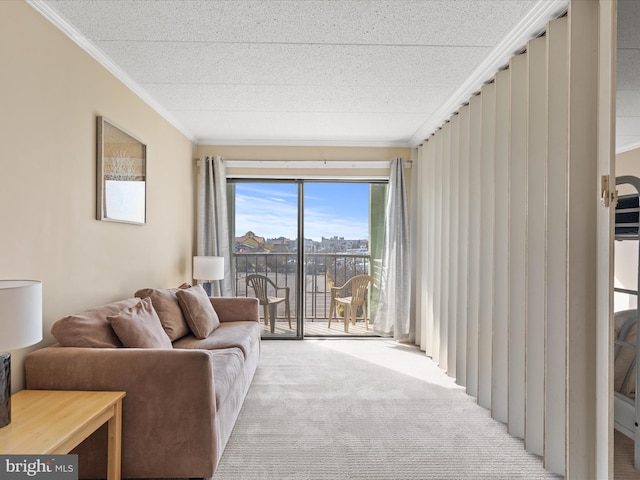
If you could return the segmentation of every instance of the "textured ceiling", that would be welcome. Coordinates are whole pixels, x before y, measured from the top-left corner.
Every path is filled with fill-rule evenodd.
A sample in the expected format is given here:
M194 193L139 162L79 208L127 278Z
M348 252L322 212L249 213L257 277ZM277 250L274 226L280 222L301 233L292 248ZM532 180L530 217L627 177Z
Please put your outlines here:
M415 145L450 114L443 109L464 83L531 12L557 0L301 0L286 1L212 0L31 0L51 9L75 34L79 34L121 70L153 100L174 124L199 143L353 145Z

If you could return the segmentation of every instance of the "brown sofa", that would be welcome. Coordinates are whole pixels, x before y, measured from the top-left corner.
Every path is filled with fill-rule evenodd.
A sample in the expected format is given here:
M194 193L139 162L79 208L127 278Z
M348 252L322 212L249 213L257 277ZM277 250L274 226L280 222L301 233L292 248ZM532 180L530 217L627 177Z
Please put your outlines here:
M136 298L116 302L60 319L51 329L59 344L32 352L25 360L27 389L98 390L124 391L122 441L122 478L204 478L212 476L229 438L258 364L260 353L260 326L258 320L258 301L253 298L207 298L218 320L212 331L192 323L191 314L196 318L203 313L195 311L183 299L189 296L180 289L153 290L147 289L136 292ZM73 451L79 454L80 478L104 478L106 470L106 428L103 427ZM187 292L197 294L196 308L209 309L202 302L201 293L193 287ZM157 329L157 318L165 332Z

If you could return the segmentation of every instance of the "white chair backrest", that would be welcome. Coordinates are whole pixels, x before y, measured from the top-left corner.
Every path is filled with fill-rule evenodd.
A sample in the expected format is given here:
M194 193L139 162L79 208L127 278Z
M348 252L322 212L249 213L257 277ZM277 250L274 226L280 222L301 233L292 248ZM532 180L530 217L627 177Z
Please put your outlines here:
M358 275L350 279L348 283L351 283L352 299L352 304L359 304L364 303L366 292L369 287L373 284L373 278L368 275Z

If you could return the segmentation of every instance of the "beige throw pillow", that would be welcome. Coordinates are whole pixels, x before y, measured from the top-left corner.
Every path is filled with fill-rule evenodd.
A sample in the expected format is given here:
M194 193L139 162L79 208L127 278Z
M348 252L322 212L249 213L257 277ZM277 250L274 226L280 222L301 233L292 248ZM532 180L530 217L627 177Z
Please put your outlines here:
M202 286L197 285L188 289L176 291L177 298L186 320L195 337L200 339L204 339L217 328L220 324L219 318L214 309L208 296Z
M169 349L173 348L170 340L167 334L164 330L157 314L153 307L152 300L148 297L143 299L136 305L122 311L117 315L108 318L114 331L124 346L132 348L154 348Z
M176 296L177 289L158 289L146 288L135 291L135 296L141 298L149 297L165 331L172 342L190 333L190 329L184 317ZM178 288L186 288L182 286Z

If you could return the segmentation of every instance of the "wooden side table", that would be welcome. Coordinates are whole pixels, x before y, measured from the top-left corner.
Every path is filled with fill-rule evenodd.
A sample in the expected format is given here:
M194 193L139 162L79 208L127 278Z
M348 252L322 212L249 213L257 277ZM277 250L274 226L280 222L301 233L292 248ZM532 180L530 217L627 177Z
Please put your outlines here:
M124 392L23 390L11 396L12 410L12 423L0 430L0 454L67 454L102 425L108 422L108 455L107 480L120 480L121 472L122 400L127 393Z

